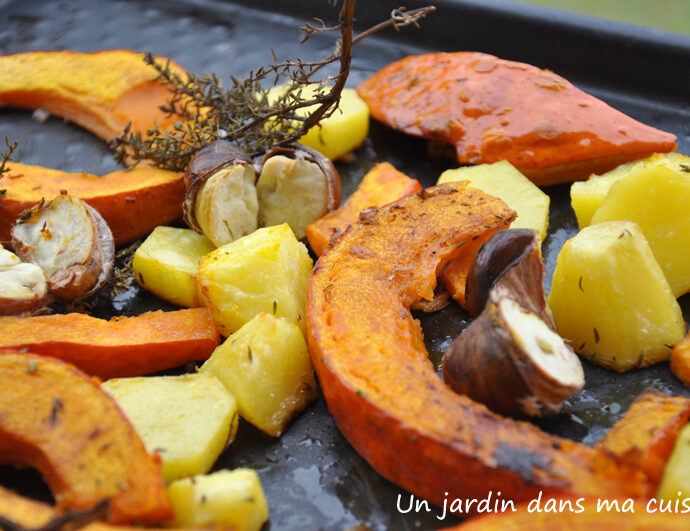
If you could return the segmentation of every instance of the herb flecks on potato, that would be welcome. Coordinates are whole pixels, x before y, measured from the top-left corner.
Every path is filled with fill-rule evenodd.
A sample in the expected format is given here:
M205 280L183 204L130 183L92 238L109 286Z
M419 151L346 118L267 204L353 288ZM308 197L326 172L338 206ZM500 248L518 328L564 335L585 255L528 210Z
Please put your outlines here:
M681 309L660 266L655 259L650 246L638 225L629 221L612 221L587 227L565 243L558 257L548 301L559 334L569 341L577 353L595 363L619 372L647 366L669 359L673 346L685 336L685 326Z
M207 473L221 453L234 439L238 425L237 401L213 374L192 373L178 376L157 376L110 379L102 384L102 388L112 396L134 426L150 454L158 452L162 461L162 477L168 483L181 478Z

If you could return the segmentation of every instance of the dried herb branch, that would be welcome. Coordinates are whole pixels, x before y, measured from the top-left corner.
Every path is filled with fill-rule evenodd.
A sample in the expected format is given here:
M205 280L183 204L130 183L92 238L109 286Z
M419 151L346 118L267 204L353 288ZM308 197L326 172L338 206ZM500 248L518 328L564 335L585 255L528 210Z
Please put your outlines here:
M6 166L14 152L18 146L18 142L10 143L9 139L6 135L5 139L5 143L9 151L0 153L0 158L2 159L0 162L0 177L6 173L10 171Z
M329 27L320 19L315 19L318 25L307 24L300 29L303 33L302 43L319 33L341 31L333 52L322 60L307 62L299 58L280 61L273 51L273 63L251 72L243 80L232 76L230 85L227 89L215 74L196 75L192 74L181 75L171 70L169 63L164 63L147 53L143 59L157 71L158 77L169 85L172 97L162 110L172 117L177 119L169 129L162 130L156 126L143 135L128 128L110 143L115 152L116 161L134 164L144 159L161 168L182 172L195 152L216 139L227 139L236 143L250 155L255 156L275 146L290 143L336 110L342 90L349 74L352 55L352 45L367 36L386 27L399 28L410 25L417 26L420 19L436 9L432 6L407 12L402 7L392 11L389 19L353 38L353 23L355 0L345 0L340 11L338 26ZM264 80L272 80L273 86L283 81L289 86L281 95L269 95L270 89L261 86ZM338 75L318 77L316 73L324 67L339 61ZM307 85L317 86L314 91L302 92ZM309 113L298 111L310 107Z

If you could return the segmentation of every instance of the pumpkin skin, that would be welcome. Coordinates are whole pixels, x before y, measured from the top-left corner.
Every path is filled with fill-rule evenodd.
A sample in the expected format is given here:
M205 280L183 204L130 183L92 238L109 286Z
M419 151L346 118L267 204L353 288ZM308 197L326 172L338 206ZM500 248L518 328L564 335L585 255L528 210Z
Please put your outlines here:
M491 163L506 159L538 186L544 186L587 178L591 174L609 170L625 162L646 157L655 152L668 152L677 149L674 135L643 124L579 89L560 76L527 64L504 60L481 52L457 52L453 53L432 53L407 57L386 66L357 87L358 94L368 103L372 117L391 127L411 135L448 142L454 145L458 162L462 164Z
M34 467L40 472L53 493L58 511L92 508L105 499L109 500L107 520L113 523L159 523L172 517L171 505L161 474L160 456L150 456L134 429L111 397L101 390L98 380L92 379L74 367L58 360L31 354L4 352L0 356L0 441L0 462Z
M356 224L320 257L311 276L308 299L308 340L313 362L330 411L345 438L383 476L420 497L441 505L446 498L480 499L492 490L518 503L536 497L541 489L544 495L645 497L652 493L647 478L639 469L621 463L607 451L547 435L531 424L504 418L466 397L455 394L439 378L428 359L419 323L410 314L409 305L421 298L432 299L436 278L447 262L461 255L465 243L500 225L510 223L515 214L500 201L461 182L441 185L412 195L379 209L376 213Z

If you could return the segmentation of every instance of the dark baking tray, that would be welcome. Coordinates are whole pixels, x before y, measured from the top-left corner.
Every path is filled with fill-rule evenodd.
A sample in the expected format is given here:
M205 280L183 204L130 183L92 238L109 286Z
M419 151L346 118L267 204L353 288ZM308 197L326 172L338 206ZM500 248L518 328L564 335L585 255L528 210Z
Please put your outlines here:
M633 117L676 134L680 152L690 153L690 37L508 1L444 1L434 2L439 10L423 22L420 29L388 30L355 46L350 86L354 86L382 66L411 53L431 51L477 50L551 69ZM191 71L241 75L271 60L271 47L282 57L320 58L329 52L333 40L321 36L300 47L297 27L315 15L333 23L338 13L328 2L296 0L289 2L250 0L227 2L204 0L180 1L75 1L0 0L0 54L42 49L72 49L82 51L115 48L147 50L173 58ZM269 438L243 422L237 439L218 461L216 468L246 466L259 470L271 511L270 530L341 529L361 523L373 529L431 529L454 524L455 518L440 519L440 511L402 514L397 510L398 495L406 508L407 494L378 475L341 437L321 398L298 419L280 440ZM689 394L671 375L666 364L620 376L586 364L587 388L569 401L562 413L539 421L545 430L588 443L596 442L644 388L650 386L674 393ZM33 121L29 112L0 109L0 138L7 135L20 143L15 160L73 171L105 172L117 168L105 146L89 133L53 117L43 124ZM430 158L424 141L403 136L373 122L369 139L350 164L339 164L345 196L350 193L375 161L386 160L430 186L444 169L455 166L453 161ZM559 248L578 230L569 203L569 186L548 188L552 201L549 235L542 246L547 266L547 290ZM455 306L441 312L421 317L431 358L437 363L445 346L466 326L469 317ZM97 301L96 314L105 317L171 307L136 288L112 300L104 292ZM0 466L0 482L36 496L46 496L46 489L35 474ZM356 27L365 28L381 20L398 5L398 1L359 2ZM408 9L426 4L407 1Z

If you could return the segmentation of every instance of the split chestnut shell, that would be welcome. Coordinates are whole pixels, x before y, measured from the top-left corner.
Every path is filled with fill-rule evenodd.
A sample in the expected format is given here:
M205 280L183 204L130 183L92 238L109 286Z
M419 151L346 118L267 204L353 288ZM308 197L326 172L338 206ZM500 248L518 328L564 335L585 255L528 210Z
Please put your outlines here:
M97 211L80 199L62 193L48 202L41 202L21 214L12 230L12 246L19 257L24 261L38 265L44 272L48 280L49 291L57 300L76 300L92 295L106 283L112 271L114 262L114 241L111 230L103 218Z

